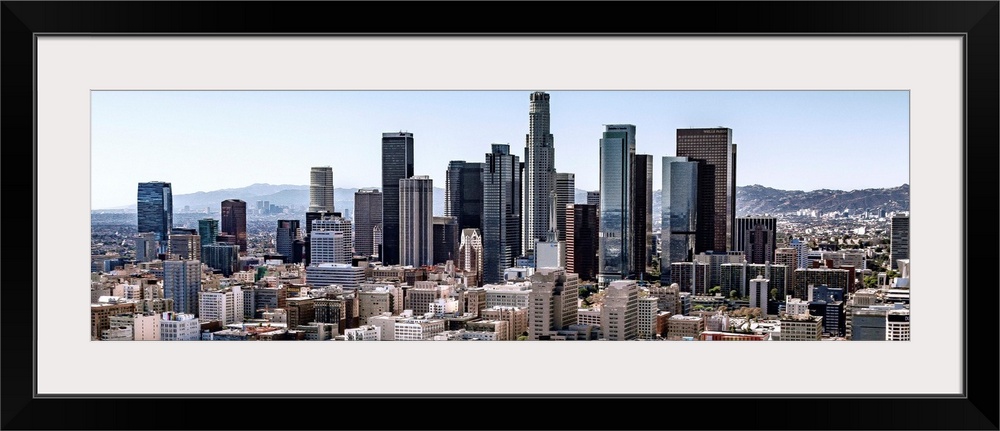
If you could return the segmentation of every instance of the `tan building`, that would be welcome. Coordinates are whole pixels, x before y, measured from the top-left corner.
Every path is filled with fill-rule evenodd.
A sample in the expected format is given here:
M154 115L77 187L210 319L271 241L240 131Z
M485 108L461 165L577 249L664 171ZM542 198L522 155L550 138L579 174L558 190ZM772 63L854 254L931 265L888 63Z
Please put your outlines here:
M430 305L438 299L449 297L451 286L445 285L440 285L436 282L430 281L418 281L414 283L413 287L406 290L403 308L413 310L415 315L421 315L429 311Z
M658 297L647 296L638 299L638 338L650 340L655 339L658 333L656 328L657 324L657 317L659 313L658 304Z
M638 286L635 280L619 280L611 282L605 290L604 304L601 308L602 312L601 326L604 339L611 340L631 340L638 337Z
M655 285L648 287L649 295L659 298L657 306L660 311L665 311L674 314L681 314L681 308L680 289L678 283L674 283L668 286Z
M315 321L315 298L303 297L286 298L287 323L290 328L307 324Z
M103 331L110 328L110 317L121 314L134 314L136 311L136 302L104 302L102 303L95 303L91 304L91 334L92 340L101 340Z
M556 335L559 331L577 323L577 306L579 294L579 276L574 273L567 273L563 268L540 268L530 277L531 289L529 296L529 340L544 340Z
M812 316L807 314L791 315L786 314L780 317L780 336L779 341L817 341L821 340L823 330L821 316Z
M669 317L667 325L667 334L666 338L669 340L679 340L686 337L690 337L696 340L700 339L700 334L705 331L705 322L702 317L692 316L673 315Z
M584 308L578 309L577 314L578 325L579 324L589 325L599 327L601 326L601 311L600 307L595 307L593 308Z
M506 341L513 340L510 338L511 332L510 322L498 320L479 320L481 321L469 322L466 326L466 332L463 336L464 339L475 339L487 341Z
M497 306L491 308L483 309L481 313L482 320L504 321L509 322L507 339L515 340L520 336L528 332L528 308L506 307Z

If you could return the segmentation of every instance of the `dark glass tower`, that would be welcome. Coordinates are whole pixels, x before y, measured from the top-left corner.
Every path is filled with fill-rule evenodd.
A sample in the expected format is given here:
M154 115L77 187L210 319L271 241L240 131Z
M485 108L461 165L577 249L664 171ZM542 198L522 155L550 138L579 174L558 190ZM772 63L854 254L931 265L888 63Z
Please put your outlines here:
M445 216L457 218L459 231L469 228L482 230L483 194L483 184L482 177L483 163L475 163L463 161L451 161L446 172L445 203Z
M362 188L355 193L354 224L354 246L356 255L368 257L378 254L381 243L375 241L375 228L382 225L383 209L383 195L379 189L373 188Z
M661 219L661 284L668 285L671 281L671 263L693 261L697 228L698 162L689 161L687 157L672 157L666 156L662 158Z
M247 207L245 201L238 199L228 199L221 202L221 229L223 233L234 236L236 240L236 244L240 246L240 252L245 253L247 250L247 234L246 221Z
M518 160L518 156L510 154L509 144L493 144L491 153L487 153L482 175L483 181L483 282L488 283L500 283L503 279L503 271L513 265L514 259L521 255L521 209L520 205L521 187L521 164Z
M294 241L298 239L299 223L300 222L297 218L292 220L278 220L276 234L276 252L282 255L286 258L286 262L297 263L294 259Z
M732 129L721 128L703 128L677 129L676 157L685 157L698 162L698 223L695 248L695 254L708 251L723 252L733 250L733 230L735 223L736 191L736 163L737 147L732 142Z
M172 193L171 182L142 182L138 184L137 203L137 222L138 232L152 232L157 235L155 239L165 247L172 227Z
M636 154L633 163L634 173L632 179L631 191L632 195L632 207L631 211L632 221L632 261L633 275L643 274L651 263L654 251L652 242L653 238L652 225L652 203L653 155Z
M218 219L208 218L198 220L198 232L200 236L202 246L213 244L216 240L219 233L219 223Z
M602 283L629 278L634 274L634 224L632 211L634 207L634 166L636 142L635 137L636 129L634 125L620 124L607 126L600 143L600 202L599 227L600 231L599 254L599 278Z
M565 208L567 229L566 236L566 258L567 272L578 274L581 280L591 281L596 279L598 264L597 252L598 248L598 223L597 206L589 204L570 204Z
M775 263L775 254L777 236L776 231L776 217L761 216L757 217L737 217L734 233L733 251L741 251L745 253L747 263L754 264Z
M414 176L414 141L413 134L408 132L382 133L382 172L383 210L382 223L383 249L382 261L386 265L396 265L400 263L400 244L399 181Z

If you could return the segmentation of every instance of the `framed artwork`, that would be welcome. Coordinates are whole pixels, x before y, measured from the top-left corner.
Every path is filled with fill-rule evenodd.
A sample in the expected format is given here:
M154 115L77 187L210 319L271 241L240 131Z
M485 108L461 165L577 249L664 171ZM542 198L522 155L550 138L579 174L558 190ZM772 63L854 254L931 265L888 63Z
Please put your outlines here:
M573 14L594 19L536 18L512 2L479 14L474 3L462 4L476 20L445 19L447 7L426 21L411 19L437 8L415 4L351 4L366 13L331 15L323 10L338 3L198 2L3 2L4 137L12 160L34 159L32 179L8 168L8 204L33 203L32 232L7 229L9 243L33 244L32 253L9 254L3 305L3 427L13 429L63 429L212 428L273 429L305 427L316 419L278 414L214 414L184 421L176 412L268 401L349 409L378 417L360 428L421 428L429 408L455 412L455 427L535 428L528 416L472 412L477 402L509 404L527 412L526 403L568 402L578 410L558 425L574 428L998 429L996 381L977 377L996 366L995 289L969 289L970 278L989 251L974 252L971 246L997 242L996 225L969 223L969 214L995 214L997 171L997 47L1000 6L995 2L823 2L741 3L571 4ZM597 190L598 142L614 125L629 123L643 95L671 93L705 99L676 98L660 124L655 113L636 124L639 152L649 152L660 176L661 158L675 155L673 130L685 121L730 123L778 107L767 129L795 161L775 165L741 146L740 171L783 170L806 179L849 180L907 171L914 287L910 339L902 342L737 343L673 342L347 343L93 342L83 303L90 259L91 209L116 205L114 190L125 190L124 204L134 199L138 174L166 175L186 158L197 168L171 181L216 181L221 189L269 170L279 179L285 162L306 179L305 167L340 163L373 176L353 187L380 186L377 156L380 141L347 143L281 143L283 138L309 140L308 125L324 121L313 109L331 95L352 97L328 115L359 121L388 113L393 100L423 114L407 121L450 127L444 116L479 109L525 123L511 136L525 140L529 94L552 95L553 122L559 97L571 102L563 121L586 119L598 132L555 134L556 158L573 159L579 184ZM448 147L442 135L424 142L414 138L418 173L443 178L447 161L485 156L493 138ZM850 124L844 118L876 117L878 104L894 104L894 120L869 120L863 133L910 140L894 154L858 144L840 129L809 136L803 123ZM648 418L620 423L586 413L605 401L654 403ZM241 141L221 152L196 139L222 120ZM498 97L509 94L521 102L512 114ZM504 137L511 153L523 155L521 141ZM190 118L191 130L178 130L174 116ZM816 96L809 105L790 100L807 93ZM378 414L383 400L400 414ZM877 93L891 98L852 102ZM598 92L628 96L588 99ZM658 416L667 405L677 420ZM445 93L439 106L422 104ZM31 286L19 275L31 269Z

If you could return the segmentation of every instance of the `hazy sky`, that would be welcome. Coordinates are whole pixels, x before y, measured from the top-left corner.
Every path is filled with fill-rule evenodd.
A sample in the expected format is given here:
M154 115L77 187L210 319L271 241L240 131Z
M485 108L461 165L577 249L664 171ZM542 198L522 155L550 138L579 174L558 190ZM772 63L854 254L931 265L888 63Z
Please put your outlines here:
M147 181L171 181L174 195L246 186L255 183L308 185L311 166L333 166L335 187L380 187L381 133L403 130L414 134L416 175L430 175L436 187L443 187L449 160L483 161L492 143L508 143L523 161L531 89L523 91L92 91L91 203L94 209L135 204L137 183ZM576 188L597 190L599 182L599 140L606 124L636 124L637 153L654 155L654 189L660 189L661 156L675 156L676 128L724 126L733 129L733 141L738 145L736 185L759 184L784 190L855 189L898 186L909 182L909 94L904 91L549 91L556 171L576 173Z

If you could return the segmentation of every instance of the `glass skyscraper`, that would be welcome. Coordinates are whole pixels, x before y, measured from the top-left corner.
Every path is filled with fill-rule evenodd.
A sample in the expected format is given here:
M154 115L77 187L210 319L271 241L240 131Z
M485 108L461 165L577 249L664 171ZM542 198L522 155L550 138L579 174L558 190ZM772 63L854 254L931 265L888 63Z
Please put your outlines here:
M245 201L238 199L228 199L221 202L221 231L236 238L236 244L240 246L240 251L245 253L247 250L247 238L246 217L247 207Z
M510 154L510 147L506 144L493 144L491 153L487 153L482 173L483 191L483 228L482 232L483 252L483 283L499 283L503 281L503 271L513 265L514 261L521 253L521 200L521 164L516 155Z
M732 141L732 130L728 128L694 128L677 130L676 156L688 158L699 163L698 174L698 211L699 217L696 236L695 253L700 253L708 251L723 252L733 250L733 229L735 225L736 187L736 163L737 147Z
M164 248L172 227L172 193L171 182L142 182L138 185L137 202L137 222L138 232L154 232L156 240L161 242Z
M607 125L600 142L600 185L599 228L600 232L599 247L599 281L603 284L617 280L626 279L633 275L634 271L632 258L634 239L632 213L634 195L633 184L636 141L635 137L636 129L635 125L617 124Z
M208 218L198 220L198 230L200 237L201 245L203 246L215 243L219 232L219 223L218 219Z
M471 228L479 230L482 228L483 198L483 182L482 177L483 163L477 163L462 161L451 161L446 172L445 201L444 216L449 217L456 217L459 230Z
M690 160L686 157L672 157L666 156L662 158L661 219L661 284L668 285L671 279L671 262L691 262L694 254L697 225L698 171L698 163Z
M383 196L382 237L383 241L382 262L387 265L396 265L400 263L400 245L399 180L411 178L414 174L414 141L413 134L408 132L382 133L382 192Z

